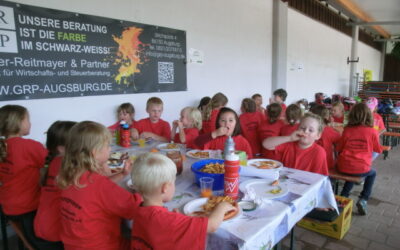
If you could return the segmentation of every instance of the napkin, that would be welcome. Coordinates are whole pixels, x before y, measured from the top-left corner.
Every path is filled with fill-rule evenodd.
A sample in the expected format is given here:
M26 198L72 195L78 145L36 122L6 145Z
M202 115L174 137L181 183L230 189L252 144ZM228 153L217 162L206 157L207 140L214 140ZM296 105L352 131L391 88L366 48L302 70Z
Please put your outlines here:
M265 201L262 198L258 197L257 196L255 191L254 188L250 187L247 187L244 193L244 195L242 199L244 201L252 201L258 206L263 205L261 204Z

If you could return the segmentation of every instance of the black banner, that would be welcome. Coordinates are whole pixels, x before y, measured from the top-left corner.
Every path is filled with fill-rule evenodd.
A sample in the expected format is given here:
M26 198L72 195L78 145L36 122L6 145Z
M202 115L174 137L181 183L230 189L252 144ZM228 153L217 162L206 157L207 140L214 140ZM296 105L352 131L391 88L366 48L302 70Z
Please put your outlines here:
M7 2L0 2L0 100L12 100L67 97L151 92L182 91L187 90L186 77L186 35L184 31L149 25L94 16L86 15Z

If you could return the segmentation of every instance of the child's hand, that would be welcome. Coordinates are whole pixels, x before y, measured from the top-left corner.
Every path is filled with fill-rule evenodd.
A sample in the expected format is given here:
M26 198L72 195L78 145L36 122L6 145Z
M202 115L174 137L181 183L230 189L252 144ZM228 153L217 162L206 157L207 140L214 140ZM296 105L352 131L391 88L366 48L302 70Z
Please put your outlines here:
M214 131L215 133L215 137L223 136L228 134L229 130L227 127L221 127Z
M154 134L150 132L142 132L144 133L140 134L140 138L146 139L150 138L154 139Z
M180 121L177 122L177 123L180 130L183 130L184 127L182 122Z
M138 130L133 128L132 130L131 128L131 135L132 139L136 141L137 140L139 139L139 135Z
M129 159L128 159L124 161L124 165L122 171L122 173L124 176L130 174L133 165L131 160Z
M304 137L304 132L299 130L297 130L293 132L290 136L290 140L292 141L296 141L300 140L301 137Z
M235 210L237 209L229 203L225 201L224 201L220 203L216 206L215 210L220 210L217 212L220 212L224 214L230 211Z
M172 124L173 124L173 130L177 128L178 126L179 120L174 120Z

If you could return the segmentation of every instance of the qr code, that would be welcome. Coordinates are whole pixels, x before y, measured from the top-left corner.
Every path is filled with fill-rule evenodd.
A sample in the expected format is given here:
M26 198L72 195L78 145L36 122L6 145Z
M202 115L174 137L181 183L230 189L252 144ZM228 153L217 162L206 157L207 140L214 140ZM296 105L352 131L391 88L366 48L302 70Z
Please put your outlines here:
M174 64L171 62L158 62L158 80L159 84L167 84L174 83Z

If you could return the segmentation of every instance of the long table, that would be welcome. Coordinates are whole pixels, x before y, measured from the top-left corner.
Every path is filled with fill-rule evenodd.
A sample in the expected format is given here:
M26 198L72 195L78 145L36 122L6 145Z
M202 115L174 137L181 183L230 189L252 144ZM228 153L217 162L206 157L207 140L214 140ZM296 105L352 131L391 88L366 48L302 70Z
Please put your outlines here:
M328 177L322 175L294 169L284 167L280 172L280 184L288 187L289 193L283 197L264 201L256 210L247 212L243 211L241 216L232 220L223 222L216 232L208 235L207 242L207 249L270 249L289 233L296 223L315 207L324 208L333 208L337 210L335 199L331 184ZM177 177L175 195L171 201L165 204L169 209L178 208L182 209L185 204L191 200L199 198L200 192L199 188L195 183L195 178L189 167L198 160L190 158L187 158L184 162L184 168L182 174ZM135 155L149 151L150 148L155 147L158 143L153 143L144 148L134 147L125 149L117 146L113 146L113 151L125 151ZM240 176L240 183L252 178ZM121 185L126 188L125 180Z

